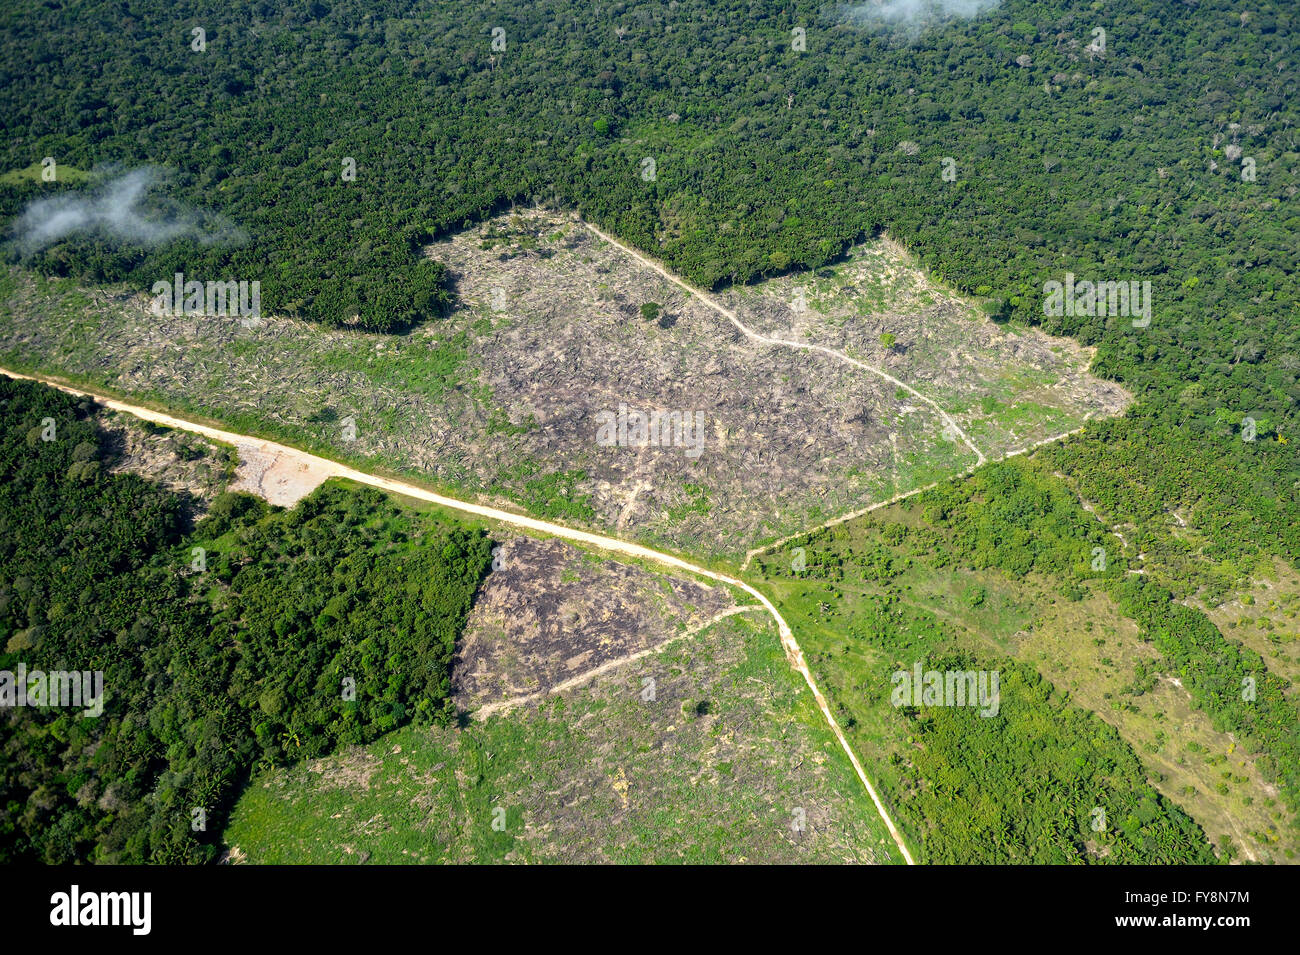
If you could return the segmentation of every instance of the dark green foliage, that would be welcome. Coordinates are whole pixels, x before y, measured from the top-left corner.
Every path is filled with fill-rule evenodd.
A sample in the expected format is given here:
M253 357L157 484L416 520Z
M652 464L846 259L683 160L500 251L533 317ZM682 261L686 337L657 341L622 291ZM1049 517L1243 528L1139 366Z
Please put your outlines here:
M1279 554L1294 563L1300 558L1300 487L1295 446L1264 438L1246 444L1228 428L1180 412L1178 426L1171 426L1174 416L1144 406L1125 419L1090 424L1087 439L1040 450L1046 469L1058 470L1073 480L1104 522L1132 525L1134 543L1151 558L1165 560L1176 572L1161 583L1177 589L1180 598L1206 586L1211 603L1226 595L1225 588L1195 562L1179 559L1189 547L1172 535L1171 511L1181 513L1205 544L1197 553L1210 561L1232 562L1244 576L1252 567L1252 558Z
M327 487L301 502L299 506L237 529L230 544L211 558L210 571L224 584L212 622L212 641L238 643L241 651L231 679L234 696L253 703L253 727L267 757L321 755L337 742L362 743L413 718L424 720L450 716L450 665L455 641L490 555L484 536L453 531L411 548L401 543L405 532L391 525L400 514L379 491ZM342 701L343 679L354 680L355 702ZM194 540L205 540L209 528L201 524Z
M291 11L257 0L178 8L163 0L72 0L58 4L21 0L0 9L0 167L22 168L48 154L73 167L153 162L176 170L167 194L235 219L251 238L238 248L182 242L144 251L83 237L52 246L33 261L42 270L147 286L172 274L262 281L265 310L392 331L439 313L452 299L442 267L418 257L426 240L523 198L565 203L706 286L828 263L852 241L887 228L941 278L980 298L992 320L1033 322L1097 348L1094 371L1127 384L1142 401L1132 413L1038 456L1073 482L1109 524L1131 525L1142 551L1171 564L1191 546L1168 532L1170 511L1182 512L1210 561L1273 553L1300 559L1297 276L1293 10L1275 1L1244 11L1233 0L1004 3L990 14L926 31L912 41L851 25L824 3L758 4L733 0L634 1L596 9L568 0L423 5L348 0ZM419 659L430 668L388 685L378 663L403 647L354 644L334 596L393 593L413 607L430 595L402 590L377 538L367 555L332 548L323 529L364 536L371 529L327 493L304 521L225 506L208 527L223 582L210 613L185 600L193 584L155 555L181 540L175 504L141 482L101 474L71 403L31 398L69 429L56 445L41 444L34 410L4 436L2 627L44 660L70 652L111 664L142 701L99 729L5 713L43 729L5 747L5 852L50 859L98 843L102 858L137 859L191 843L171 829L192 791L227 793L238 766L349 737L366 720L404 719L414 692L436 693L444 629L421 633ZM1176 599L1209 585L1196 569L1158 582L1139 579L1114 552L1104 573L1090 569L1091 549L1115 544L1048 473L1009 463L932 492L921 502L950 561L1061 578L1071 599L1097 577L1185 677L1197 703L1266 754L1293 807L1297 797L1297 715L1260 663ZM1152 324L1136 329L1127 317L1043 316L1042 287L1066 273L1106 280L1151 280ZM1130 841L1160 859L1183 835L1182 823L1153 820L1150 796L1133 794L1114 821ZM573 496L573 474L536 476L518 497L540 514L589 520L590 504ZM232 640L245 604L259 614L249 651L269 666L301 652L319 627L308 675L241 670ZM126 796L96 792L73 807L88 755L52 779L63 752L82 753L107 734L96 754ZM362 667L372 696L358 713L326 702L342 667ZM67 186L0 183L0 216ZM937 723L929 744L965 773L979 770L953 733ZM1030 813L1053 854L1075 837ZM1258 168L1251 182L1223 148L1235 138ZM884 576L904 557L882 550L860 557ZM1110 33L1105 57L1082 51L1100 20ZM811 553L808 573L834 575L841 558ZM394 626L405 611L381 606L361 622ZM1239 682L1258 675L1258 702L1244 707ZM208 29L208 52L190 52L190 26ZM808 26L808 52L790 50L791 26ZM315 559L346 554L346 582ZM1244 415L1261 423L1256 442L1241 440ZM956 159L957 182L940 179L942 157ZM10 840L36 830L52 834L39 846ZM491 27L506 30L507 49L490 49ZM243 695L208 708L233 680ZM341 179L344 157L357 159L356 182ZM302 574L303 597L277 575ZM138 808L160 772L154 806ZM1069 742L1071 716L1051 732Z
M857 540L848 526L820 530L795 543L806 549L806 569L797 576L834 585L867 579L886 590L882 597L869 597L841 623L848 638L889 656L870 680L854 679L852 691L881 706L890 670L924 660L926 669L1001 669L1003 702L996 718L959 707L902 708L915 744L889 760L901 779L891 799L922 837L929 861L1165 861L1207 861L1208 847L1192 822L1142 781L1146 775L1133 751L1100 719L1071 706L1026 664L1004 660L952 661L944 621L917 606L893 579L917 560L932 567L997 569L1019 580L1030 574L1060 584L1071 599L1081 599L1091 587L1104 589L1164 655L1158 670L1178 678L1218 730L1235 734L1279 787L1289 806L1300 800L1300 721L1286 680L1268 672L1260 655L1225 637L1203 613L1184 604L1147 574L1132 573L1119 543L1053 472L1054 462L1070 453L1066 447L985 467L966 478L945 483L903 504L924 518L918 522L863 520L876 531ZM1143 694L1154 685L1155 673L1140 663L1131 690ZM1109 824L1103 834L1091 829L1092 807L1104 807ZM766 573L789 574L783 561L770 558L759 561ZM813 656L836 680L837 654ZM984 589L971 584L962 596L973 605ZM1103 570L1094 559L1098 546L1108 551ZM1120 477L1099 471L1115 487Z
M24 168L48 154L70 168L153 163L175 170L166 195L228 216L250 236L246 246L203 246L187 240L151 250L116 247L90 237L59 242L33 261L39 268L148 285L171 274L261 281L266 310L390 331L438 312L451 300L440 266L419 257L421 243L520 199L566 203L705 286L829 262L856 239L888 228L943 279L980 298L994 319L1036 322L1098 348L1094 370L1131 386L1143 402L1128 420L1094 426L1055 460L1118 522L1140 523L1181 507L1221 553L1255 549L1300 557L1299 466L1295 407L1300 388L1295 192L1294 11L1268 1L1243 14L1232 0L1180 4L1115 0L1101 14L1082 2L1007 3L977 18L947 22L907 39L858 24L826 4L763 5L731 0L635 1L596 11L568 0L541 0L507 7L485 0L426 6L347 0L293 12L256 0L178 9L163 0L136 1L126 18L114 0L19 1L0 10L0 169ZM1070 271L1082 278L1151 281L1154 313L1145 329L1123 316L1043 316L1043 286ZM13 215L29 200L75 186L37 181L0 185L0 216ZM1107 54L1093 57L1084 49L1100 19L1109 25ZM1265 425L1253 444L1233 431L1247 414ZM1253 181L1225 150L1231 144L1256 163ZM191 51L189 28L202 22L209 48ZM808 28L808 51L791 50L791 26ZM505 30L506 50L491 49L492 27ZM345 157L357 160L356 181L341 177ZM956 181L942 179L945 157L955 160ZM641 177L644 158L655 159L655 177Z
M125 19L114 0L20 1L0 10L5 45L0 53L0 168L23 168L47 154L72 167L152 162L175 170L167 194L234 219L251 239L240 248L180 242L154 250L119 248L89 237L56 244L34 261L39 268L148 285L179 270L196 277L260 279L266 310L393 330L436 313L451 301L440 266L419 257L420 243L522 198L564 202L706 286L826 263L857 238L888 228L942 278L981 299L994 319L1036 322L1098 348L1095 370L1129 385L1144 401L1132 419L1096 427L1056 462L1126 522L1158 508L1185 507L1220 549L1264 547L1298 557L1295 491L1300 474L1296 437L1297 364L1294 105L1294 11L1266 1L1244 15L1231 0L1186 4L1115 0L1100 14L1081 2L1008 3L975 19L946 22L907 40L848 20L826 4L761 5L733 0L624 3L598 12L567 0L538 0L505 8L487 0L413 8L388 0L281 11L260 0L177 9L162 0L139 0ZM1106 280L1150 280L1155 302L1150 326L1136 329L1126 316L1043 316L1043 285L1067 273ZM0 184L0 216L70 184ZM1249 414L1267 426L1250 445L1228 425ZM1102 18L1110 34L1104 57L1083 49ZM1231 144L1256 163L1253 181L1225 150ZM203 23L208 50L191 51L189 27ZM808 51L791 50L791 26L808 28ZM344 158L357 160L356 181L341 178ZM505 30L506 50L492 50L492 27ZM955 160L956 181L941 179L944 158ZM641 177L644 158L655 159L656 176Z
M1076 706L1027 664L1004 657L977 658L956 649L950 622L917 603L910 587L894 579L917 562L932 565L955 550L959 559L975 554L976 546L952 546L946 531L864 519L878 534L854 535L848 527L824 529L803 539L807 565L799 579L848 588L865 579L881 592L860 594L836 604L837 630L829 645L811 651L810 663L827 684L844 726L864 747L888 753L887 767L878 778L890 808L897 811L925 862L973 864L1210 864L1216 860L1202 831L1188 815L1156 791L1132 748L1100 717ZM991 692L977 705L933 705L913 697L894 698L896 673L912 674L918 661L923 672L986 672L982 689L992 691L992 673L998 673L997 706L989 706ZM980 505L961 506L949 497L949 516L975 536L984 525ZM797 629L803 623L818 644L816 620L799 621L807 605L795 599L781 608ZM782 562L759 559L765 573L789 574ZM972 584L966 592L967 603L984 602L984 588ZM1031 503L1008 501L1009 513L1028 515Z
M1113 727L1071 705L1030 667L1013 661L1000 661L1000 705L995 716L982 716L977 708L958 706L925 707L909 718L918 743L912 758L916 779L925 781L904 797L904 803L923 829L925 861L937 864L1213 864L1216 860L1202 832L1192 819L1148 785L1139 760ZM926 662L933 670L981 670L979 662L954 655Z
M190 243L147 253L82 240L51 248L41 265L148 284L175 271L262 278L267 307L338 323L357 313L367 328L394 328L437 312L448 300L440 268L417 257L419 243L519 198L566 201L705 286L823 264L857 238L886 228L959 288L984 296L994 317L1041 321L1041 285L1066 271L1154 281L1158 317L1140 332L1121 319L1054 318L1053 328L1099 345L1102 370L1146 390L1172 376L1185 381L1224 374L1280 413L1295 379L1277 364L1290 340L1296 251L1285 207L1294 178L1286 110L1294 16L1282 4L1264 3L1244 21L1232 0L1184 4L1117 0L1104 11L1110 34L1107 56L1082 53L1099 16L1077 2L1009 3L985 15L926 31L911 42L859 25L821 4L759 5L733 0L627 3L597 12L570 0L542 0L506 8L486 0L413 9L392 0L335 2L313 15L251 0L179 10L162 0L134 2L126 23L113 0L81 0L55 5L24 0L0 13L7 42L0 64L5 168L25 167L48 153L71 165L154 162L177 168L176 195L236 219L252 238L247 248L209 248ZM1253 183L1224 154L1230 120L1242 125L1234 137L1258 166ZM55 187L38 183L0 192L0 212ZM808 27L808 52L791 51L790 29ZM207 52L191 51L189 27L203 23ZM1210 401L1242 397L1221 381L1205 395ZM956 160L956 182L940 179L944 156ZM507 49L492 50L490 30L504 28ZM341 178L345 156L357 160L356 181ZM657 161L652 181L639 175L646 156Z
M138 478L83 470L98 454L99 436L86 404L46 387L0 378L0 657L0 668L103 670L108 702L101 718L84 718L80 710L19 708L0 709L0 860L200 862L214 858L225 814L254 764L321 755L343 743L366 742L403 723L450 717L449 674L454 643L489 560L489 541L481 532L445 527L400 511L378 492L326 486L291 511L274 511L244 495L224 494L192 534L186 538L176 497ZM193 547L205 547L206 571L192 570ZM206 810L206 832L190 828L196 806ZM43 418L54 418L56 440L40 440ZM354 681L355 699L344 699L344 678Z
M1118 543L1039 462L1015 459L980 470L964 482L949 482L918 497L918 504L929 523L951 531L936 558L968 561L976 567L996 567L1018 578L1034 572L1076 583L1095 577L1163 654L1169 671L1179 676L1197 706L1209 714L1217 730L1238 734L1249 749L1262 755L1261 765L1280 785L1288 805L1300 806L1300 715L1285 694L1290 683L1267 671L1263 658L1238 643L1228 640L1202 612L1178 602L1173 594L1144 575L1130 573L1118 551ZM1089 556L1095 546L1108 546L1111 556L1104 571L1093 570ZM1213 486L1218 477L1205 475L1206 484Z

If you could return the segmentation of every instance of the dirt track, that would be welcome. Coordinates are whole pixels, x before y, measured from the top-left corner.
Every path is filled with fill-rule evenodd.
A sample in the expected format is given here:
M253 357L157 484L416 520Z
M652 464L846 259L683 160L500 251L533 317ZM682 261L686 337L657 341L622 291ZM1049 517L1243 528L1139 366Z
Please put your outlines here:
M693 573L741 589L759 602L773 618L790 665L804 678L821 712L845 752L907 864L915 864L914 859L834 717L823 694L817 686L789 625L768 598L748 583L644 546L483 505L456 500L408 483L373 475L284 445L218 429L77 388L40 376L25 375L0 368L0 373L12 378L38 381L77 396L88 397L105 406L168 427L196 433L219 442L255 450L292 474L303 476L296 486L305 486L308 480L314 480L313 487L330 477L338 477L491 520ZM258 483L259 493L264 492L264 481Z
M702 291L683 281L657 263L612 237L585 220L582 224L593 233L684 290L726 318L744 335L754 341L771 346L784 347L823 354L873 374L905 391L934 410L945 424L977 457L977 467L987 462L985 455L943 408L911 386L880 369L825 346L762 335L745 325L735 313Z

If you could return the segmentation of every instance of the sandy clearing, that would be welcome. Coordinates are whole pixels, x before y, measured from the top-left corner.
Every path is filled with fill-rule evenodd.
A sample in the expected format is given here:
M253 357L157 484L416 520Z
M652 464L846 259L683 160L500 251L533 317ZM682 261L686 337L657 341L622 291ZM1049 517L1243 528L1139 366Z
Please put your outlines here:
M312 492L331 475L311 462L299 461L287 458L265 442L244 440L235 444L240 459L230 489L256 495L273 504L290 507Z

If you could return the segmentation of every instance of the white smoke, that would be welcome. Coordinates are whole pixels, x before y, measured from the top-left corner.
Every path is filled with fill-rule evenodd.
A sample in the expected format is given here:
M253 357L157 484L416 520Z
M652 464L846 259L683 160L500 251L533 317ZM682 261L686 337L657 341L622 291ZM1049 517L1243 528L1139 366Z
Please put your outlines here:
M849 10L849 15L852 19L904 28L910 32L915 32L935 21L947 18L972 18L996 8L1002 0L869 0L869 2L854 5Z
M12 227L15 244L24 256L73 235L92 234L130 244L152 246L183 238L193 238L205 245L241 243L247 239L246 234L223 216L168 200L145 201L147 192L162 178L156 167L141 167L122 174L89 191L64 194L32 201L17 218Z

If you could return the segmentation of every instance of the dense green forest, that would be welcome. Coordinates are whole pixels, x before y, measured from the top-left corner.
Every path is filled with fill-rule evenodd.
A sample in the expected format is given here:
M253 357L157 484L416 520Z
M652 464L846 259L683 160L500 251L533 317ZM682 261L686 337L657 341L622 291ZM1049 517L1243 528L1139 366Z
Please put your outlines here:
M18 2L4 13L4 158L8 168L25 167L47 155L76 168L152 162L176 170L169 193L230 217L251 237L242 248L205 248L193 241L149 253L81 240L53 246L40 263L105 278L132 276L143 285L188 267L263 279L272 309L390 329L435 307L438 269L418 266L414 250L423 240L514 199L551 198L571 205L709 285L824 262L860 235L887 228L957 286L1001 300L994 311L1041 320L1041 285L1065 271L1154 280L1160 317L1143 333L1097 318L1062 318L1057 329L1104 345L1103 369L1143 383L1157 357L1164 372L1195 378L1201 361L1246 345L1246 365L1259 365L1285 327L1296 254L1287 202L1296 184L1287 97L1295 88L1290 14L1265 3L1245 17L1230 0L1186 5L1120 0L1098 4L1006 2L986 15L929 29L910 42L815 4L624 2L593 9L559 0L521 4L314 3L283 12L266 3ZM12 215L25 197L63 187L38 181L7 186L2 209ZM1223 153L1231 143L1255 162L1252 182ZM1104 56L1085 50L1097 25L1109 32ZM940 178L945 155L958 163L956 182ZM795 26L807 29L806 51L791 49ZM204 51L191 49L193 27L206 30ZM358 164L355 181L342 175L348 157ZM641 174L646 156L656 160L652 179Z
M379 492L325 486L290 511L274 510L246 495L224 494L188 535L177 497L135 476L103 472L102 437L85 402L37 384L0 380L0 670L101 670L107 697L102 717L84 717L80 709L0 707L0 861L198 862L214 859L225 814L254 766L322 755L345 743L365 743L406 722L450 718L449 676L453 646L490 559L488 539L480 532L445 526L397 509ZM205 811L198 830L194 809Z
M156 196L220 214L247 236L241 245L183 239L151 248L82 235L54 243L26 261L42 269L146 287L174 273L261 281L264 310L396 330L445 309L455 291L440 267L418 255L423 242L513 200L546 200L577 209L706 286L827 262L857 237L888 229L945 280L986 300L994 317L1038 323L1098 348L1095 371L1126 383L1145 399L1130 421L1102 426L1067 465L1106 508L1129 514L1185 507L1230 545L1269 546L1295 557L1298 466L1293 437L1298 366L1294 14L1282 3L1207 2L1010 0L975 18L947 20L911 35L886 30L821 4L696 0L585 5L558 0L503 6L485 1L415 7L394 1L314 3L283 11L262 0L224 4L102 0L54 5L25 0L0 11L6 46L0 58L0 163L12 171L51 157L71 169L152 165L167 171ZM1150 326L1135 328L1129 317L1043 314L1043 286L1069 272L1102 280L1150 280L1154 305ZM15 216L30 199L83 186L10 176L0 184L0 215ZM1097 27L1107 31L1105 53L1089 51ZM1240 440L1244 418L1254 419L1258 440ZM956 161L956 180L943 179L944 157ZM806 30L805 50L795 49L794 27Z
M1098 582L1136 620L1212 719L1262 753L1292 808L1300 794L1300 731L1282 682L1181 598L1225 596L1265 554L1300 560L1300 314L1297 309L1296 14L1289 3L1222 0L1007 0L985 14L906 33L883 30L834 5L723 0L406 4L396 0L315 2L286 11L264 0L176 4L153 0L19 0L0 10L0 170L23 170L51 155L67 171L58 182L0 177L0 216L14 222L30 201L90 188L71 172L158 167L152 215L181 217L176 202L223 217L243 238L141 246L83 233L13 257L38 270L147 288L172 274L262 282L263 310L392 332L432 319L455 302L455 279L420 252L429 240L512 202L542 201L574 209L708 287L833 261L855 239L887 230L939 277L984 302L995 321L1037 324L1096 348L1093 371L1126 384L1140 399L1124 419L1092 423L1077 439L931 492L919 505L971 565L1088 579L1090 548L1106 545L1103 528L1081 511L1076 491L1107 525L1129 526L1149 566L1133 575L1117 560ZM139 694L91 729L19 713L23 734L5 740L5 852L53 859L68 843L110 859L202 857L211 847L180 831L179 812L201 794L218 805L248 766L443 711L442 643L458 624L454 614L419 635L427 668L390 686L383 664L392 647L352 645L344 599L386 592L412 544L369 527L378 501L321 494L289 516L228 500L187 538L173 501L144 483L95 473L93 428L62 398L25 396L61 412L76 443L25 443L40 405L7 431L3 520L42 530L31 543L4 534L5 640L45 660L93 646ZM1044 315L1043 285L1069 274L1106 281L1150 280L1154 313L1147 327L1117 315ZM450 533L449 571L451 592L472 591L486 543ZM370 703L350 712L323 696L342 667L365 673ZM206 591L177 569L198 540L214 550ZM370 608L376 626L407 619L424 597L399 590L400 606ZM313 653L311 672L267 676L278 652ZM100 768L146 803L87 788ZM194 703L230 686L230 706L212 713ZM365 548L333 546L327 528L367 539ZM1237 687L1255 678L1259 696L1246 706ZM227 754L203 749L214 736L235 741ZM792 28L806 28L806 50L792 44ZM1087 49L1100 26L1105 52Z

